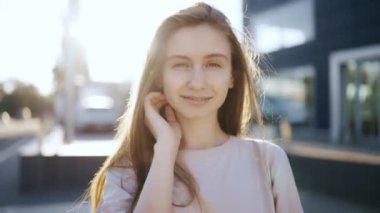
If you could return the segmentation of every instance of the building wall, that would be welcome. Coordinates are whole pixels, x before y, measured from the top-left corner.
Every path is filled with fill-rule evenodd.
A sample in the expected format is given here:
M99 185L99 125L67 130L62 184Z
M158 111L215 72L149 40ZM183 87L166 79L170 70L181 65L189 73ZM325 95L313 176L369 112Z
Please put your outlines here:
M280 50L269 54L272 65L277 69L298 66L308 64L312 64L316 70L314 94L315 122L313 126L317 128L329 129L330 108L329 97L329 65L329 55L334 51L364 46L380 44L380 14L377 9L380 8L380 1L362 0L364 1L348 0L336 0L332 1L324 0L314 0L315 20L315 39L312 41L303 45ZM285 1L273 0L263 1L257 0L245 0L248 16L254 17L255 13L267 10L280 5L293 2L290 0ZM247 26L250 21L246 21Z

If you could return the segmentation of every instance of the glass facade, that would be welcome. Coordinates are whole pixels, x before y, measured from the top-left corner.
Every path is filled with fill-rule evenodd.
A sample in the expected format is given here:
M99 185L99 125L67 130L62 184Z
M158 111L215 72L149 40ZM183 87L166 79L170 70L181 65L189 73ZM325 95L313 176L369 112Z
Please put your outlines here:
M263 115L265 120L271 122L276 121L280 119L284 119L292 125L306 125L310 124L313 118L313 94L314 68L311 66L301 66L298 67L280 70L280 72L274 76L270 76L261 82L261 87L264 92L264 95L261 102Z
M379 58L355 60L346 61L341 64L342 84L343 88L342 93L343 112L342 119L343 117L344 134L343 136L345 141L353 142L364 141L374 142L375 141L380 141L380 125L379 127L380 119L380 56Z
M275 7L265 11L253 14L251 21L251 31L253 32L256 47L262 52L272 52L283 48L287 48L303 44L314 39L315 35L314 16L314 5L313 0L297 0Z

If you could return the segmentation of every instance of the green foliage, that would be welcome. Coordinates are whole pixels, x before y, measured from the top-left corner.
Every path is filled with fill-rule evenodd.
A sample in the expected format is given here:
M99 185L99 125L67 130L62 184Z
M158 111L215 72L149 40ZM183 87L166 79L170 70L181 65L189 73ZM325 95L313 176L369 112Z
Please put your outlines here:
M52 104L53 102L51 97L45 97L40 95L37 90L33 85L27 85L23 83L19 82L12 82L15 87L11 93L7 94L2 83L0 83L0 113L7 111L11 117L16 118L21 118L21 112L24 107L30 108L33 117L41 117L44 113L52 111Z

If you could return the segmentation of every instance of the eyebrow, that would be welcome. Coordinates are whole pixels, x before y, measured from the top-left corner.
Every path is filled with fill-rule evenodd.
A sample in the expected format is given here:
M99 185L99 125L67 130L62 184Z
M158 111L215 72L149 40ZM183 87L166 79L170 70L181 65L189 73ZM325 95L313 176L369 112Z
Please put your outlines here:
M218 53L212 53L214 54L210 54L206 56L206 58L221 57L228 61L229 59L226 55Z
M187 56L177 54L173 54L175 55L172 55L166 58L166 60L179 59L187 59L188 61L189 57ZM204 58L208 58L219 57L223 58L228 61L229 61L229 59L226 55L218 53L211 53L213 54L209 54Z

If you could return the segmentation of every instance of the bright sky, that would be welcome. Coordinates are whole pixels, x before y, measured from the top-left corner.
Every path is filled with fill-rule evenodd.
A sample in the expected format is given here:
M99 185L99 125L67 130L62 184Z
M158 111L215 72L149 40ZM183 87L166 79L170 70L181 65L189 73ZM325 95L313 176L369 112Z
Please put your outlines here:
M135 1L115 0L81 0L80 20L72 28L75 35L85 48L90 74L94 80L105 81L133 81L138 76L143 64L148 46L158 25L164 18L182 8L189 6L198 1L190 0L155 0ZM27 83L34 84L42 94L49 94L52 89L52 70L61 52L61 44L63 33L62 17L66 10L68 0L0 0L0 83L14 78ZM205 1L223 11L229 18L235 28L241 31L243 22L242 5L242 0L228 0L224 1L211 0Z

